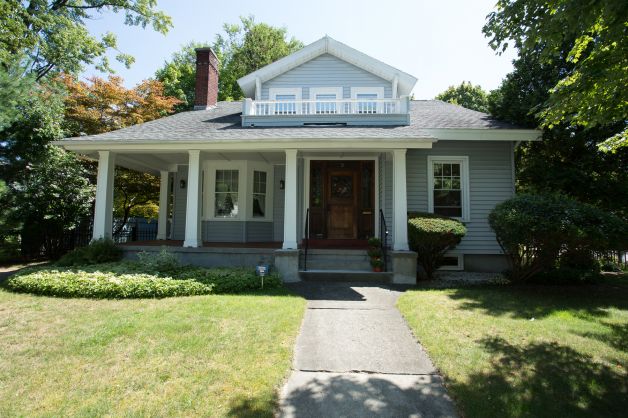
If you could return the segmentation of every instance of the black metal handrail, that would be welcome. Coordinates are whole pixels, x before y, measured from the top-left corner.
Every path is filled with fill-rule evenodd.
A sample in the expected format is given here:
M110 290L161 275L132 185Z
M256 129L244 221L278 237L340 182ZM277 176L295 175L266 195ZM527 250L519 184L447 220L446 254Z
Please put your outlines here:
M380 236L380 243L382 252L383 264L383 270L387 272L387 250L388 246L387 241L389 233L386 223L384 215L383 210L379 209L380 230L379 228Z
M310 213L309 207L306 211L305 226L305 236L303 240L304 252L304 271L307 271L307 260L309 244L310 228L310 222L309 211Z

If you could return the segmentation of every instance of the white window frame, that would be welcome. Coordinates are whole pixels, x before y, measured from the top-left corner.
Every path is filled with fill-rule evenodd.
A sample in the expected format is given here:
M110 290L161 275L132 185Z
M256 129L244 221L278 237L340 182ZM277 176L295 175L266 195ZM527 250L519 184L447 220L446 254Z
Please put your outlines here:
M378 100L384 99L385 89L384 87L351 87L351 100L357 100L357 96L360 94L376 94ZM377 103L377 114L383 113L383 108L382 103ZM353 106L353 111L356 113L357 106Z
M302 88L288 88L280 87L282 88L276 87L278 88L269 88L269 99L273 101L277 101L276 100L277 95L295 95L295 102L300 102L302 99ZM295 104L295 111L297 115L302 113L301 105L296 103ZM275 115L275 107L273 107L271 114ZM285 116L280 114L278 115Z
M462 217L453 217L464 222L470 221L470 191L469 168L469 156L441 156L429 155L427 156L428 206L428 212L434 213L434 178L433 167L434 163L451 163L460 164L461 166L462 208Z
M455 254L446 253L444 257L448 257L457 258L457 265L453 266L441 266L437 269L439 270L446 271L460 271L464 270L464 254L460 254L454 253Z
M336 100L341 101L344 97L344 92L343 87L309 87L309 100L313 101L317 101L316 96L319 94L332 94L336 95ZM340 114L345 113L345 108L344 110L339 102L336 106L336 114ZM316 104L310 106L310 114L316 114Z
M251 161L247 161L247 181L248 185L246 193L246 221L273 222L273 205L274 170L274 166L266 163ZM266 200L265 217L253 217L254 174L255 171L264 172L266 173Z
M262 162L243 160L235 161L213 160L204 160L203 165L204 175L206 179L203 192L207 197L204 203L206 202L206 209L201 220L208 221L218 221L223 222L244 221L273 222L273 208L274 196L273 192L274 182L274 166L270 164ZM238 170L238 214L233 217L225 217L215 216L216 170ZM253 217L253 181L254 171L262 171L266 173L267 184L266 195L266 204L265 217Z

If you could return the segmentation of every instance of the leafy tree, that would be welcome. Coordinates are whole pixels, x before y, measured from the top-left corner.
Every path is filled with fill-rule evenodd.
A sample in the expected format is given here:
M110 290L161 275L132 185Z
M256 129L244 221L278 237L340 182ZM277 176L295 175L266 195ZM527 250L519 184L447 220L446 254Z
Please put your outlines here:
M202 43L190 42L182 47L180 51L174 53L170 61L166 61L163 67L158 70L155 75L156 79L162 82L164 86L164 94L178 99L182 102L175 106L175 111L178 112L192 109L194 105L196 66L196 56L195 49L208 46Z
M294 38L287 39L287 30L283 28L277 28L264 23L256 23L253 17L240 17L240 24L223 24L224 33L217 35L215 40L211 46L218 56L220 63L218 100L242 100L243 94L237 82L239 78L298 50L303 47L302 43ZM163 67L156 72L156 78L164 83L166 94L176 97L183 102L175 110L180 111L193 109L194 98L196 62L195 48L208 46L207 43L192 42L183 46L181 50L173 54L171 60L166 62Z
M160 179L153 175L146 173L141 173L136 171L118 167L116 169L114 183L114 214L115 218L120 220L116 225L114 235L119 234L127 223L130 217L143 217L147 219L156 219L158 215L159 206L159 199Z
M598 1L576 0L498 0L497 11L490 13L483 31L490 38L490 45L500 52L508 48L511 39L522 56L536 50L542 63L550 63L559 60L569 64L552 87L546 103L539 111L542 126L550 128L563 123L588 128L603 126L617 126L613 136L601 144L601 149L614 151L628 145L628 88L628 29L626 25L628 18L628 9L624 0L608 0Z
M23 255L37 255L41 254L51 257L59 256L64 247L64 232L75 228L83 218L89 215L94 194L94 189L87 179L87 172L74 155L66 152L54 146L46 146L45 156L36 163L29 166L29 172L19 181L14 182L11 186L15 194L16 209L12 215L14 220L21 223L21 243Z
M459 86L451 86L443 92L437 95L435 99L462 106L466 108L482 112L488 112L488 94L482 89L480 85L473 86L470 81L468 82L463 81Z
M38 80L50 74L65 72L70 73L78 73L84 64L93 64L105 71L111 71L106 53L111 49L117 49L116 35L109 32L98 38L90 34L85 25L85 21L105 12L124 13L126 25L145 27L150 24L155 31L165 34L172 25L171 18L160 11L156 10L156 0L30 0L26 1L10 0L1 0L0 11L3 17L0 21L0 63L7 63L13 55L27 55L31 70ZM116 59L128 66L134 61L132 56L119 52Z
M625 217L628 216L628 190L625 186L628 182L628 149L621 149L614 153L606 153L599 150L597 146L617 130L617 125L601 126L587 129L562 124L543 129L542 141L520 144L516 153L517 187L519 192L550 193L558 191L584 202L592 204ZM535 128L540 122L540 112L547 102L551 87L567 72L573 64L560 57L550 62L542 60L539 48L520 56L514 62L514 69L503 81L500 87L489 95L489 108L492 115L520 126Z
M0 65L0 132L10 126L14 122L18 120L24 108L28 105L28 99L36 86L34 82L34 77L30 76L24 76L25 70L20 64L18 60L14 60L3 65Z
M108 80L97 77L91 77L87 82L79 81L68 74L60 78L68 93L65 99L65 115L66 123L65 128L70 135L90 134L97 134L156 119L171 113L180 100L165 95L163 85L158 80L145 80L133 89L124 88L122 78L117 76L110 76Z
M133 89L124 88L121 77L110 76L108 80L95 77L86 82L78 81L69 75L62 78L67 90L65 117L67 130L73 135L88 134L97 134L156 119L173 112L174 106L180 103L177 98L165 96L163 84L156 80L145 80ZM159 180L156 176L118 167L115 174L114 216L122 221L116 224L115 234L120 233L130 217L136 216L150 219L158 217Z
M304 44L293 37L287 40L287 28L277 28L264 23L256 23L253 16L239 18L242 24L224 24L223 29L225 34L218 34L212 47L220 60L219 100L238 100L242 98L243 94L237 82L238 79L258 69L290 54L302 48Z

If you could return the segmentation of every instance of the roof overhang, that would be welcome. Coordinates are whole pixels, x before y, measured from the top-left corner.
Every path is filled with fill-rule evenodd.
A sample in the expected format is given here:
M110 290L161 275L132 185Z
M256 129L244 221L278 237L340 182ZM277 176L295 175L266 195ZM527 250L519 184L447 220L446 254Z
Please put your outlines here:
M530 141L537 141L541 140L542 131L534 129L496 129L474 128L425 128L422 130L431 136L440 140L457 140L480 141L513 141L517 142Z
M246 97L254 98L257 80L263 83L313 59L324 54L329 54L393 83L396 78L399 97L409 95L417 81L415 77L380 61L329 37L326 36L294 53L276 61L237 80Z

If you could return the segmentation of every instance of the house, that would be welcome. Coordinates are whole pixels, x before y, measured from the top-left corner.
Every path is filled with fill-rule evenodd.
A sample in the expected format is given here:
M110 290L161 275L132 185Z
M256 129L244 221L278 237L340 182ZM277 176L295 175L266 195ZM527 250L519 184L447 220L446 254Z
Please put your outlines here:
M485 114L435 100L410 100L409 96L418 79L327 36L238 80L246 98L240 102L217 102L218 60L210 48L197 49L196 110L103 134L67 139L56 143L66 149L98 160L96 207L93 238L110 237L112 228L112 206L114 165L161 175L160 207L157 238L187 261L208 265L240 264L247 265L273 261L286 280L298 280L300 272L316 264L342 270L364 268L364 250L355 250L369 237L384 237L388 245L388 266L395 282L414 282L416 275L416 254L408 250L407 212L428 211L462 219L468 227L468 234L450 255L448 268L497 272L505 267L504 257L486 218L493 207L514 194L514 149L519 142L537 140L539 133L492 119ZM127 252L149 247L126 247Z

